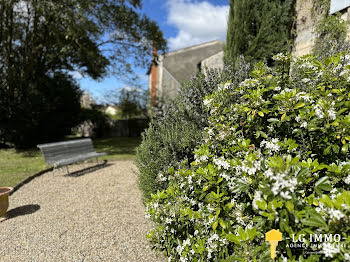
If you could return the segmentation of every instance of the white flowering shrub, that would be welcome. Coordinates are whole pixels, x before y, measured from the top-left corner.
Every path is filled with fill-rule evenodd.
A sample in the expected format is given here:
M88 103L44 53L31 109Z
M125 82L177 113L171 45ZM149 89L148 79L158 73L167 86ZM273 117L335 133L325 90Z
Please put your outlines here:
M168 174L161 176L169 183L167 189L154 194L147 206L147 215L157 224L148 236L156 248L164 252L171 261L270 261L270 244L265 241L265 233L272 229L280 229L284 238L277 246L277 261L344 261L350 259L350 169L349 152L350 130L350 56L341 54L318 62L314 57L306 56L294 62L293 77L289 73L290 57L280 54L275 58L281 65L274 71L262 64L256 65L249 78L239 84L225 83L219 85L216 91L203 101L210 115L209 126L205 129L202 144L195 149L195 160L191 163L182 162L183 169L170 168ZM322 248L323 254L306 253L304 249L291 248L293 234L297 237L303 234L340 234L342 246L337 246L332 242L325 243Z
M139 185L142 192L144 201L149 201L151 198L151 194L168 187L168 181L164 179L162 173L166 173L170 165L177 168L177 163L184 159L189 159L189 163L193 161L194 155L193 149L200 144L202 137L203 129L209 125L208 120L209 115L203 103L203 99L210 94L216 89L217 85L230 79L234 79L238 83L245 79L249 72L250 65L245 62L244 58L240 58L237 68L232 66L226 66L221 70L208 70L205 74L201 73L181 86L178 96L173 100L168 100L166 105L157 114L151 121L148 129L146 129L142 137L142 142L137 151L135 162L138 168L138 175Z

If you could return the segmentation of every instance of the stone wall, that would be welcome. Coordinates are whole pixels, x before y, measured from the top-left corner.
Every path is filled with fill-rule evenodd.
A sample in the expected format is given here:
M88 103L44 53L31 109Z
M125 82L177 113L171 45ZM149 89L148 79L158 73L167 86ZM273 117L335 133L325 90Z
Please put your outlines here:
M324 15L316 13L312 14L313 2L312 0L296 0L296 36L294 46L293 55L299 57L308 54L312 52L312 48L315 38L315 30L317 22L321 20ZM346 21L350 22L350 7L341 11L341 17ZM350 24L348 24L347 37L349 41L350 38Z
M223 59L224 57L224 51L222 51L218 53L205 59L201 62L201 71L205 73L206 69L223 69L224 65Z
M318 17L312 18L312 6L313 8L312 0L297 0L296 5L296 35L293 54L298 57L304 55L311 53L315 37L314 31L315 31L316 22L322 17Z
M168 53L164 56L163 61L163 65L172 76L180 83L181 83L190 79L198 73L200 69L200 64L203 60L216 54L222 51L224 47L224 43L218 40L186 48Z
M186 48L171 52L164 55L160 55L157 57L156 76L156 95L158 99L165 101L169 99L174 99L177 95L182 83L189 80L202 70L202 65L205 65L209 68L223 68L223 51L224 43L220 41L216 40L210 42ZM152 79L149 75L149 89L152 90ZM149 74L152 75L153 71Z

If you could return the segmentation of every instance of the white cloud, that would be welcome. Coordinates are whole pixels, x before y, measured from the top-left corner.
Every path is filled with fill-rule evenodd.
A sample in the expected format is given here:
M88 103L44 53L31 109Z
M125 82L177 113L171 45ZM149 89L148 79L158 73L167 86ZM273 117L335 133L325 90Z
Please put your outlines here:
M206 1L200 2L192 2L188 0L168 0L169 15L167 21L170 24L174 26L178 29L178 33L176 37L170 37L168 40L170 50L174 50L217 39L225 40L226 36L228 14L229 12L229 6L216 6Z
M70 73L73 78L77 80L84 78L83 77L83 76L80 72L76 71L71 71Z

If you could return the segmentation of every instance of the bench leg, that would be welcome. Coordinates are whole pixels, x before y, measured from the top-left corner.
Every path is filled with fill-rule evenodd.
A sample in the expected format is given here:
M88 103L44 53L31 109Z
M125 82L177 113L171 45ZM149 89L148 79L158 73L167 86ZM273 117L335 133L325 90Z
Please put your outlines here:
M56 167L55 165L52 171L52 175L54 176L54 172L55 172Z
M69 170L67 165L66 167L67 175L69 174Z
M98 161L98 157L96 157L97 165L99 162Z

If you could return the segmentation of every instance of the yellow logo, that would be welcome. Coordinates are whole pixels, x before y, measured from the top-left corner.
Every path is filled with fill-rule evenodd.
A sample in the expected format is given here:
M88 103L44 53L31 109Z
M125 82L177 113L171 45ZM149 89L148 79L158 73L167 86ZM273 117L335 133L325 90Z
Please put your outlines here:
M270 243L271 257L273 260L276 256L276 248L278 244L278 242L282 240L282 233L278 230L272 229L274 230L271 230L265 234L266 241L267 241Z

